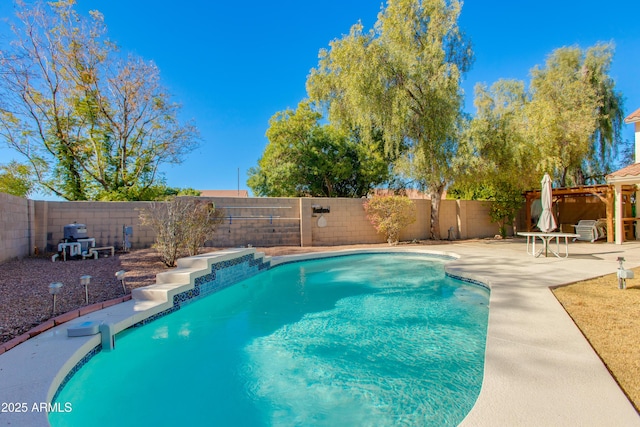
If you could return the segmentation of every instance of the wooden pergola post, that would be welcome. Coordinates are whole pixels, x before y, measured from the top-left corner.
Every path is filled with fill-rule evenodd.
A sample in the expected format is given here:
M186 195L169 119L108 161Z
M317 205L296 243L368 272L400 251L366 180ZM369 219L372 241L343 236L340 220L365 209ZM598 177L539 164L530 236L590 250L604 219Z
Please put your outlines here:
M614 234L614 192L612 187L610 186L606 193L606 203L605 201L606 209L607 231L607 243L613 243L615 235Z
M624 230L623 225L623 220L624 215L623 208L623 202L622 185L617 183L614 185L615 191L615 244L622 244L624 239L623 234Z

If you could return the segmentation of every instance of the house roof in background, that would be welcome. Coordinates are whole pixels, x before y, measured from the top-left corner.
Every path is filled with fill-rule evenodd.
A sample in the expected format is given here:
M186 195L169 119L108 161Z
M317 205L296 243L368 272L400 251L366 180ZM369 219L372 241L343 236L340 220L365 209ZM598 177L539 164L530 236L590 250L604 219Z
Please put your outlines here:
M249 197L248 190L199 190L201 194L199 195L202 197L238 197L245 198Z
M635 163L626 167L616 171L606 176L607 182L624 182L628 180L631 180L637 183L640 181L640 163Z
M425 192L416 189L412 189L394 190L383 188L373 189L373 194L379 196L387 196L397 194L406 196L411 199L430 199L430 195ZM442 199L445 199L447 193L445 189L442 195Z
M638 109L625 118L625 123L629 124L631 123L640 122L640 109Z

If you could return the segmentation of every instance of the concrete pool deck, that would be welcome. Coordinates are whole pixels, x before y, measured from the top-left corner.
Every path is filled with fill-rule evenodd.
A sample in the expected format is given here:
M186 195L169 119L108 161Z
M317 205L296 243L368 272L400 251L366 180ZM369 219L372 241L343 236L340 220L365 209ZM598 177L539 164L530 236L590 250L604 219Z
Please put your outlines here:
M632 242L621 245L579 242L570 244L568 259L550 258L534 258L526 254L523 241L514 240L509 242L499 243L490 241L457 245L453 251L461 255L460 259L451 265L450 270L485 278L491 287L489 319L485 357L485 374L480 395L474 407L462 424L468 426L536 425L541 426L629 426L640 425L640 417L587 341L549 289L551 287L612 273L618 268L617 257L624 256L626 269L640 265L640 243Z
M549 287L612 273L618 268L617 257L625 256L625 268L640 267L640 242L628 242L622 245L578 242L569 245L569 258L534 258L526 253L524 239L503 241L486 240L437 245L400 247L391 249L454 254L460 258L448 263L447 270L452 274L482 281L491 287L489 319L483 385L477 402L462 424L466 426L500 426L504 425L559 426L629 426L640 425L640 417L581 333L552 294ZM66 338L66 323L24 342L0 356L0 404L26 403L25 412L8 411L0 412L0 425L47 425L46 413L33 409L51 398L50 389L55 377L59 381L61 368L68 370L78 362L71 357L80 348L91 350L99 341L99 337ZM136 309L134 300L87 315L77 321L109 318L130 326L138 320L126 318L133 313L140 313L141 306ZM272 265L307 255L272 257ZM376 251L389 251L389 247L377 246ZM324 253L313 253L310 257L319 257Z

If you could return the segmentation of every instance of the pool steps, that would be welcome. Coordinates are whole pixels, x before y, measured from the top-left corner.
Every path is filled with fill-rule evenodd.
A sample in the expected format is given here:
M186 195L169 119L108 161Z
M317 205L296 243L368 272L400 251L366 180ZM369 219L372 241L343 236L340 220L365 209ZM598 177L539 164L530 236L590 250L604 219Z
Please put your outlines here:
M179 297L188 294L196 288L196 280L201 288L208 285L205 279L210 278L212 270L222 271L233 266L243 267L243 263L248 262L250 268L242 275L248 277L259 272L250 266L270 266L270 258L252 248L239 248L207 253L192 257L179 259L175 269L157 275L156 284L133 289L131 300L103 310L91 313L84 317L83 321L98 321L106 332L95 335L70 338L78 344L76 351L62 356L60 369L50 385L45 400L51 403L68 380L103 347L107 350L117 350L117 334L131 327L145 324L176 310L187 301ZM231 277L223 288L243 278ZM105 340L110 341L105 348ZM62 335L59 331L53 335ZM66 327L74 327L70 324ZM64 335L68 335L65 329Z
M258 252L253 248L243 248L241 249L231 249L202 254L186 258L182 258L177 261L177 267L173 270L160 273L156 275L156 284L144 287L138 288L132 290L132 297L141 307L146 306L150 306L156 303L167 303L167 309L173 304L173 299L176 295L194 288L196 279L210 273L214 264L233 260L246 255L253 255L253 260L264 262L270 261L270 257L265 257L264 253Z

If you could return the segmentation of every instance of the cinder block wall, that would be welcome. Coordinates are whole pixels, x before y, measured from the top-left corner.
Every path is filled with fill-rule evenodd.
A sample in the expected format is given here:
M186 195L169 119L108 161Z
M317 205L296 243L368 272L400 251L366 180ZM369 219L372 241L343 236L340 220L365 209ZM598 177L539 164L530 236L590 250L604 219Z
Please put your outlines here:
M491 237L499 233L499 228L497 224L491 222L489 213L491 205L491 202L481 201L458 201L461 207L460 210L464 212L465 224L464 228L466 231L462 238Z
M313 198L308 201L302 211L302 215L310 224L312 239L312 245L316 246L354 244L383 243L387 240L384 235L378 234L368 219L363 207L364 199ZM403 230L400 236L400 240L426 239L428 235L430 212L430 202L426 200L414 200L416 207L416 221ZM311 204L331 209L329 213L319 214L313 214ZM321 215L326 222L326 227L320 227L319 222Z
M202 198L212 201L217 209L224 210L225 216L223 223L217 229L215 240L207 242L207 246L228 247L245 246L249 244L256 246L300 245L300 231L299 200L295 198ZM88 236L96 238L96 246L112 246L120 249L123 244L123 226L133 227L133 236L130 240L133 249L152 246L156 234L147 226L140 225L140 212L150 207L151 202L37 202L40 206L41 216L46 216L46 236L44 240L49 251L55 251L56 245L63 237L64 226L74 222L86 224ZM44 230L38 230L41 238Z
M22 198L2 193L0 193L0 263L13 258L26 256L30 254L31 230L30 222L33 215L33 202Z
M311 237L311 244L316 246L349 244L384 243L385 237L377 233L367 218L363 206L364 199L355 199L312 198L314 199L303 199L302 222L310 221ZM451 239L461 239L491 237L498 233L498 225L491 222L489 215L490 202L451 200L442 200L440 205L439 226L441 239L448 239L451 228ZM430 200L420 199L413 200L416 207L416 221L401 232L400 240L423 240L428 239L430 226L431 204ZM319 227L318 222L320 215L312 216L311 204L330 207L330 213L322 214L327 223L326 227Z
M331 198L314 198L309 200L302 212L302 216L311 224L312 246L324 246L363 243L361 244L385 242L384 236L378 235L366 216L363 206L363 199ZM321 214L313 214L312 205L318 205L331 211ZM322 216L326 222L326 227L320 227L318 222Z
M377 233L367 218L362 205L364 200L360 199L328 198L207 198L225 213L225 218L212 241L206 242L208 246L224 247L253 246L317 246L351 244L384 243L385 237ZM155 235L149 227L141 225L139 216L142 210L150 206L151 202L68 202L32 201L0 193L0 262L13 257L28 256L36 247L40 250L56 251L58 242L63 238L64 226L74 222L86 224L88 235L95 238L97 246L113 246L119 249L123 247L123 226L131 226L134 230L130 241L133 249L149 247L153 244ZM490 202L443 200L440 206L440 238L447 239L451 228L453 238L460 239L489 237L498 233L498 226L490 222L489 213ZM417 212L417 221L401 233L401 240L428 239L431 204L429 200L414 200ZM313 205L329 208L330 212L321 215L327 223L325 227L319 227L320 214L313 214Z
M38 240L44 239L48 251L56 251L58 242L64 237L64 226L75 222L87 225L87 235L96 239L96 246L113 246L119 249L123 247L123 226L129 226L133 227L133 235L130 239L133 248L140 248L149 247L153 242L155 235L149 227L141 225L139 217L141 211L150 206L151 202L70 202L66 201L54 202L35 202L43 204L42 209L37 209L42 215L46 215L46 236L41 235L44 230L38 230Z
M223 210L225 214L224 221L218 228L214 239L206 243L207 246L223 247L254 246L299 246L301 241L300 214L300 203L298 198L206 198L214 203L217 209Z

